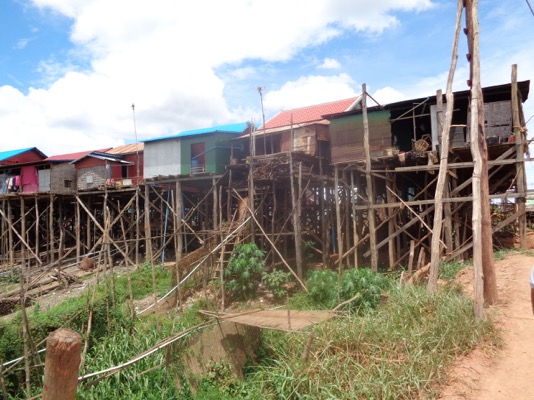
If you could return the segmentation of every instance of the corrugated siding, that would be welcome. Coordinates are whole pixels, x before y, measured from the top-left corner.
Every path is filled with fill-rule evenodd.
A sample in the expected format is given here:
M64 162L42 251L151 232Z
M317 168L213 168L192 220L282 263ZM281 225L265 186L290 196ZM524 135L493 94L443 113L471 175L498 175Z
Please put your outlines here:
M49 192L50 190L50 182L51 184L50 178L51 174L50 173L50 169L43 169L38 171L39 192Z
M363 139L364 135L363 118L361 114L333 119L330 125L330 138L332 161L333 164L356 162L365 160L365 156ZM368 113L369 131L369 144L371 152L391 147L391 142L392 138L390 122L390 115L389 111L381 111Z
M512 131L512 119L511 100L506 100L504 101L499 101L488 103L484 103L484 118L485 120L484 131L487 138L496 136L502 138L508 138ZM470 118L470 113L468 110L467 119L467 133L466 142L469 143L470 139L470 128L469 124Z
M181 150L180 141L177 139L167 139L169 140L164 140L145 143L143 158L144 165L143 174L145 179L149 179L158 176L178 175L183 173L181 166Z

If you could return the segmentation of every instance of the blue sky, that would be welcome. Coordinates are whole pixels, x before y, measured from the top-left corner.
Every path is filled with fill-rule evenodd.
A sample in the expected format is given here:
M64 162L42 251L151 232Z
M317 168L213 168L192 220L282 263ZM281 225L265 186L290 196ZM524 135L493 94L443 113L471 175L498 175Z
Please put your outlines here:
M362 83L366 83L370 93L382 103L426 96L445 88L450 61L457 2L450 0L221 0L155 0L148 2L139 0L0 0L0 131L2 135L0 150L36 146L48 155L119 145L134 139L131 103L135 103L137 134L142 140L199 128L260 118L261 112L257 86L264 87L265 112L268 119L280 110L350 97L360 93ZM483 0L479 6L481 41L482 85L487 86L510 82L511 64L518 64L519 80L534 79L534 19L525 0ZM466 40L462 33L454 90L467 90ZM534 114L534 100L525 102L526 118Z

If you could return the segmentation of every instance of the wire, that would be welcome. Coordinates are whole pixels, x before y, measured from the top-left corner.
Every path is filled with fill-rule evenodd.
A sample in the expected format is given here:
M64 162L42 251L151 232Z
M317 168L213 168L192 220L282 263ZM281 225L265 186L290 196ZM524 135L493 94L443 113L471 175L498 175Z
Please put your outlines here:
M530 10L534 17L534 10L530 4L529 0L525 0Z

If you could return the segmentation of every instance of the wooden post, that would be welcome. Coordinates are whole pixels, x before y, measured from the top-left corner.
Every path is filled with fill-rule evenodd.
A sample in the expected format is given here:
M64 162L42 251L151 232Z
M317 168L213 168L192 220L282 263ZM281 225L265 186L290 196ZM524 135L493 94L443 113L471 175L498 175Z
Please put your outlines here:
M41 257L40 250L40 221L39 206L37 194L34 199L35 209L35 254Z
M11 229L12 226L13 214L11 201L8 200L8 204L7 202L8 208L8 215L7 222L10 229L8 231L9 253L9 262L10 268L13 268L14 266L15 261L14 246L13 229Z
M212 178L212 186L213 208L213 216L212 214L213 222L213 229L215 232L218 228L219 224L219 214L218 199L218 195L217 180L214 178Z
M50 264L54 264L55 260L55 253L54 244L55 240L54 229L54 196L51 192L50 197L50 201L49 228L49 240Z
M75 225L76 247L76 262L79 263L81 262L81 215L80 206L78 202L76 202L75 217Z
M472 72L471 79L471 118L469 122L471 138L471 151L474 163L472 184L473 188L473 242L474 254L473 259L475 274L474 290L475 296L475 315L479 318L483 317L483 306L485 301L489 306L497 301L497 292L494 267L488 179L488 157L484 129L484 108L482 91L480 81L479 25L478 20L478 0L465 0L468 40Z
M145 261L152 265L152 245L151 240L150 217L150 202L149 195L150 197L149 189L150 191L149 185L145 185L144 211L145 215L144 215L145 247L146 245L145 252Z
M396 228L395 219L396 219L395 214L396 212L395 207L388 207L387 211L388 225L388 236L392 236ZM389 270L393 269L396 263L395 244L395 238L393 238L389 241L388 245L389 265ZM394 183L394 173L388 169L386 173L386 184L393 191L395 190ZM394 203L394 198L390 190L386 190L386 200L388 204Z
M292 205L292 210L294 234L295 249L296 263L297 275L302 281L303 277L302 246L301 240L300 201L301 201L300 197L301 193L297 189L301 186L302 172L302 162L299 163L299 174L297 183L295 183L294 174L292 152L289 153L289 165Z
M69 329L61 328L49 334L47 339L46 356L44 375L44 383L42 396L43 400L74 400L77 391L79 368L81 359L80 355L81 345L81 335L76 332Z
M339 169L337 165L335 165L334 174L334 195L336 214L336 234L338 258L338 265L339 275L341 275L341 270L343 250L342 231L342 221L340 205L339 184Z
M433 228L433 233L431 243L431 257L428 287L428 291L435 292L437 289L437 285L439 268L439 264L441 257L441 243L440 245L443 219L443 205L442 201L447 178L450 128L452 120L454 97L452 87L457 61L457 51L461 26L462 4L458 0L455 34L453 42L453 51L451 59L451 65L449 71L446 91L447 107L446 118L441 131L440 165L438 179L435 194L435 206ZM440 105L441 103L442 94L439 90L436 97L440 99Z
M521 128L521 123L519 115L519 100L517 82L517 64L512 65L511 88L512 118L513 132L515 137L516 155L516 172L517 176L516 187L516 192L522 195L516 199L518 218L518 223L520 243L520 248L526 248L526 227L527 223L526 218L526 192L527 188L526 181L524 159L524 133Z
M378 271L378 265L376 241L375 212L373 208L374 200L373 179L371 173L371 163L369 141L369 127L367 111L367 104L366 100L367 96L366 88L366 84L362 84L362 112L364 132L364 148L366 160L366 173L368 209L368 221L370 244L371 267L374 271Z
M357 187L355 186L354 175L355 171L354 170L350 172L351 174L351 185L350 198L352 206L352 221L353 233L354 253L353 251L354 259L354 268L358 268L359 265L358 260L358 244L359 240L358 227L357 223L358 221L356 216L357 214L356 208L357 200ZM323 214L320 215L324 218Z

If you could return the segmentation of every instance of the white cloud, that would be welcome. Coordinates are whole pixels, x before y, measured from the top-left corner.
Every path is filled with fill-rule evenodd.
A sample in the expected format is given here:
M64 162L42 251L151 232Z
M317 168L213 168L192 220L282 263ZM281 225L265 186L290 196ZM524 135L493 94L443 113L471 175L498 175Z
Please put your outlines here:
M397 90L391 87L385 87L378 90L371 95L380 105L383 105L400 101L406 100L408 98L404 94ZM374 105L372 101L369 101L368 105Z
M288 82L282 86L279 90L267 91L264 102L265 108L274 114L279 111L338 100L352 97L359 94L362 90L355 90L352 78L347 73L343 73L336 76L312 76L302 77L295 81Z
M26 48L28 44L31 40L30 38L21 38L19 39L18 39L14 47L18 50L22 50Z
M324 69L338 69L342 66L340 64L337 60L330 58L325 58L322 63L323 64L319 65L319 68Z
M24 93L8 86L0 87L0 129L3 139L0 150L37 145L49 154L104 146L133 138L131 103L135 103L139 139L147 138L210 125L248 119L251 112L257 112L257 96L250 102L229 106L226 98L227 80L246 81L253 98L255 86L266 85L265 108L270 112L359 95L361 89L350 74L363 81L368 80L360 70L340 73L334 76L310 75L310 70L298 70L300 60L308 51L338 37L346 38L355 32L375 35L402 24L398 12L420 12L433 8L431 0L316 0L312 2L272 0L233 0L231 4L218 0L188 2L171 0L155 0L149 3L136 0L32 0L32 4L72 18L71 40L76 45L71 56L81 62L82 67L47 57L39 65L43 84ZM509 15L508 4L492 1L492 5L498 5L483 24L483 85L509 82L511 63L518 63L520 79L529 79L534 67L531 15ZM391 65L387 83L372 85L379 88L373 96L383 103L434 94L437 88L445 89L447 71L430 71L405 81L395 79L395 66ZM257 81L270 66L294 64L292 77ZM330 69L345 67L347 59L328 54L312 58L322 60L321 68ZM457 72L456 88L464 89L468 70L462 65ZM423 48L425 38L421 38L421 58L412 61L419 64L432 55L432 48ZM498 39L512 34L515 40L507 45ZM526 117L534 114L532 99L526 106ZM498 51L490 45L499 42ZM216 73L223 66L225 75ZM445 25L454 21L437 21ZM355 39L353 53L358 52ZM514 24L498 23L504 20Z

